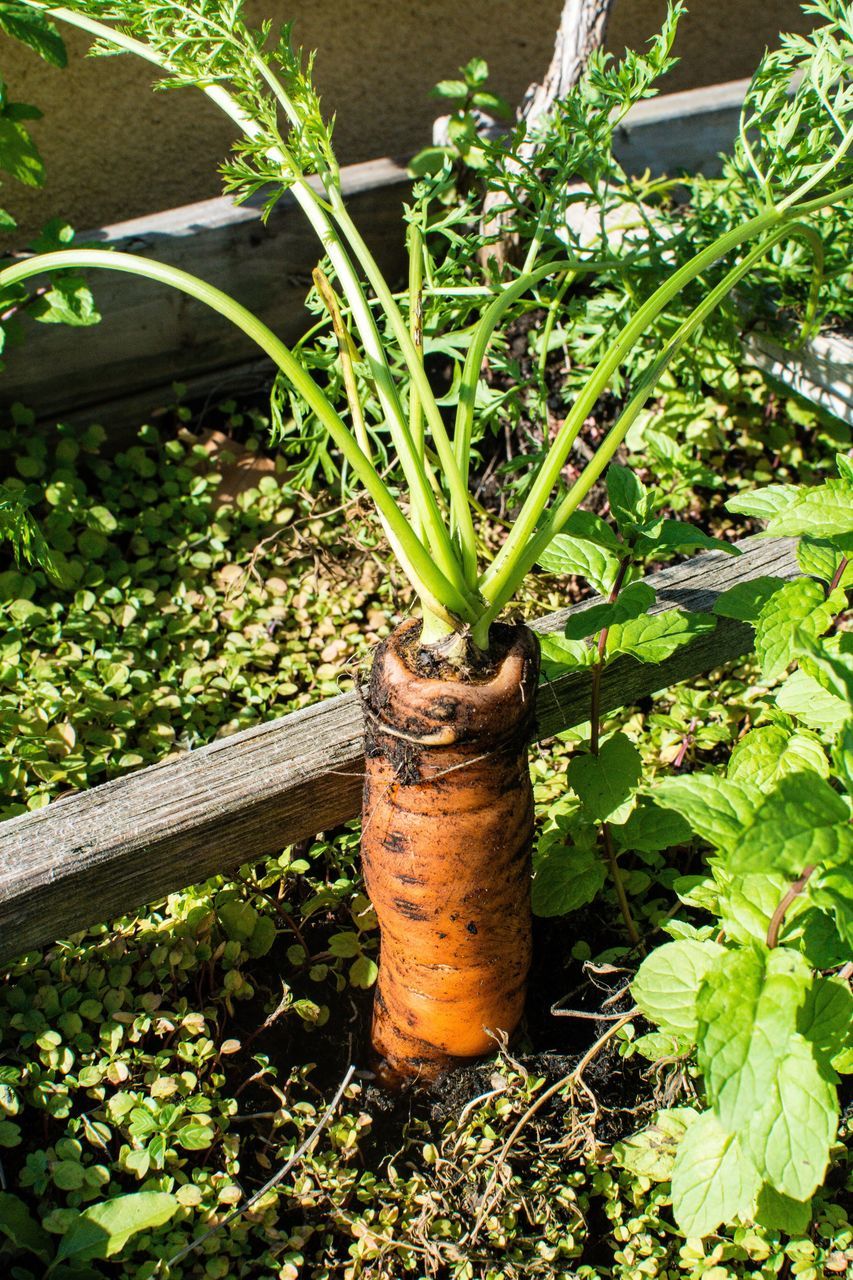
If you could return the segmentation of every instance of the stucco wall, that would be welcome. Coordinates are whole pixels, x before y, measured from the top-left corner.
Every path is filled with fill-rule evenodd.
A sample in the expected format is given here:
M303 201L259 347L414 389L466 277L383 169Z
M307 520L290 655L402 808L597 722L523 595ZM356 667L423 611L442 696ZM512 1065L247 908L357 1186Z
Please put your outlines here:
M220 194L217 168L231 137L228 122L194 90L152 94L150 68L132 58L83 59L87 40L68 34L70 65L64 72L49 68L4 36L0 36L0 68L12 99L39 104L46 116L32 128L47 163L48 183L40 192L27 191L8 179L0 198L27 231L48 216L62 216L81 229ZM402 155L426 141L437 105L427 97L430 86L476 54L488 58L493 86L515 103L531 80L541 75L550 57L562 0L293 0L280 4L255 2L252 10L277 18L295 17L295 38L307 48L318 48L317 80L328 108L337 112L336 139L343 163L385 154ZM778 31L809 27L796 0L691 0L691 12L682 21L677 48L682 60L667 82L672 90L747 76L766 45L775 43ZM617 0L607 40L612 50L641 45L656 28L665 9L664 0Z

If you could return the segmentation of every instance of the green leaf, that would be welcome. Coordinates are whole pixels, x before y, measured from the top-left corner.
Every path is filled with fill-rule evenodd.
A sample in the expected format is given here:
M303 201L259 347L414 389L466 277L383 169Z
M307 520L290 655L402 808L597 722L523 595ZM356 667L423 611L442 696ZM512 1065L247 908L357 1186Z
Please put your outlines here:
M790 506L800 493L800 486L781 484L768 486L735 496L726 501L727 510L737 513L767 519Z
M656 1182L665 1182L671 1179L678 1146L688 1128L698 1117L698 1113L691 1106L658 1111L651 1124L644 1129L615 1144L612 1151L614 1159L619 1166Z
M765 604L784 583L781 578L765 576L741 583L720 594L713 606L712 613L741 621L752 622L756 620Z
M742 830L728 842L727 870L743 873L778 870L793 879L799 876L807 865L835 865L853 856L853 833L849 825L849 810L844 801L823 778L811 771L789 774L779 779L774 788L758 802L751 815L744 820Z
M638 750L626 736L620 732L614 734L602 744L598 755L586 754L573 756L568 765L567 774L569 783L581 800L586 816L593 822L609 821L618 824L626 819L633 807L635 790L642 777L642 759Z
M606 644L606 654L608 658L620 653L628 654L645 663L660 663L671 657L679 648L691 643L697 636L714 630L717 621L709 615L698 613L688 613L681 610L665 610L661 612L632 619L624 623L617 623L609 628Z
M831 479L818 486L802 490L794 500L771 518L766 529L767 534L775 536L796 536L806 534L813 537L826 538L853 533L853 485L847 479Z
M804 573L817 578L827 585L832 582L845 554L833 541L826 539L818 539L805 536L798 541L797 552L798 564ZM853 561L847 551L846 556L849 561L837 585L848 590L853 584Z
M447 79L439 82L430 90L430 96L455 104L460 104L465 102L468 96L469 88L464 80Z
M783 586L765 602L756 621L755 649L765 679L773 679L782 673L798 656L804 639L820 635L830 627L835 615L844 603L843 593L839 593L840 601L834 595L827 598L820 584L808 578L800 578Z
M220 906L217 913L221 923L228 937L233 940L245 942L251 937L258 920L258 913L250 904L240 901L229 901Z
M5 115L0 115L0 169L8 173L24 185L31 187L38 187L43 185L45 173L43 161L36 145L25 127Z
M179 1202L173 1194L160 1192L137 1192L114 1198L86 1209L74 1222L62 1238L55 1261L72 1259L80 1261L97 1258L109 1258L119 1252L135 1233L154 1229L170 1220L179 1207Z
M87 285L78 277L67 275L53 280L51 288L29 310L29 314L40 323L53 324L64 324L74 327L87 327L99 323L101 318L95 307L93 296Z
M794 772L813 770L823 777L829 776L828 762L820 741L816 736L802 731L789 731L781 726L770 725L753 729L736 744L730 757L727 772L728 779L765 790L780 778Z
M216 1130L211 1126L194 1122L183 1126L178 1130L176 1136L178 1144L185 1150L205 1150L211 1146L216 1136Z
M613 462L607 470L606 483L611 515L622 533L646 522L649 514L649 494L633 470Z
M781 1231L792 1237L804 1235L808 1228L812 1215L811 1200L803 1201L796 1200L779 1192L771 1184L764 1184L759 1193L756 1205L755 1218L756 1224L771 1230Z
M572 613L565 626L564 635L571 640L584 639L617 622L622 622L644 615L648 609L655 601L656 596L653 588L642 580L625 586L614 603L603 603L580 609Z
M351 984L357 988L368 989L374 985L378 977L378 968L374 961L366 955L362 955L355 960L349 971L349 979Z
M725 540L712 537L694 525L674 519L663 519L653 526L653 531L641 534L635 542L635 549L638 555L645 557L653 552L674 553L681 550L698 548L721 551L736 556L741 554L737 547Z
M761 1179L753 1164L740 1148L737 1138L725 1131L711 1110L693 1120L679 1146L672 1175L672 1198L675 1221L687 1237L703 1237L716 1230L719 1226L747 1213L759 1189Z
M642 963L631 985L633 997L645 1017L662 1029L694 1043L698 1027L696 1009L697 993L705 975L720 959L724 952L722 947L716 942L687 939L663 944L656 948Z
M747 948L725 952L706 970L696 998L697 1030L697 1061L705 1081L706 1090L722 1126L729 1133L741 1133L772 1089L778 1062L787 1054L789 1041L796 1035L797 1011L804 1001L811 981L811 971L805 959L796 952L781 947L767 953Z
M753 811L754 797L752 790L737 782L727 780L717 775L697 773L665 779L656 785L650 794L655 803L678 812L700 837L718 848L726 847L736 841Z
M4 0L0 7L0 29L32 50L50 65L60 68L67 66L67 57L64 43L53 24L38 12L25 9L19 4L11 5Z
M825 1079L818 1067L809 1044L800 1034L787 1039L784 1054L776 1060L770 1080L764 1089L756 1089L743 1143L765 1179L780 1192L797 1200L807 1200L823 1182L837 1128L838 1105L836 1087Z
M270 916L260 914L245 947L252 958L259 958L267 954L271 949L274 943L276 935L275 923Z
M832 1060L850 1045L853 1028L853 995L847 982L840 978L816 976L813 981L798 1015L798 1030L810 1044L816 1061L823 1070L831 1074Z
M853 718L842 727L833 751L833 768L836 775L841 781L849 795L853 795Z
M472 106L498 119L509 119L512 115L512 109L507 100L491 91L481 90L474 93L472 99Z
M540 657L543 676L547 679L553 679L562 675L571 670L586 668L594 664L596 656L595 651L582 641L568 640L557 633L551 632L540 635Z
M790 675L776 694L775 702L779 709L799 719L810 728L832 734L840 730L851 714L848 704L827 691L811 676L800 669Z
M584 510L576 510L569 518L563 527L563 532L581 540L593 543L605 549L613 551L618 557L624 556L627 550L626 546L607 522L595 513Z
M536 916L546 918L564 915L576 910L595 899L605 883L606 873L602 858L596 849L555 843L533 853L532 910Z
M800 664L802 669L833 695L845 702L853 710L853 633L845 632L819 642L807 634L799 632L798 637L800 648Z
M759 873L742 875L724 876L718 867L715 875L727 885L720 895L717 913L720 917L720 922L731 940L743 944L748 944L753 941L764 943L772 916L790 885L790 879L780 873ZM805 899L797 898L786 914L782 937L805 904Z
M674 811L664 809L647 800L637 805L625 823L614 828L613 834L621 848L646 853L658 852L689 841L692 833L688 822L679 814Z
M0 1191L0 1232L11 1241L13 1247L35 1255L45 1262L49 1261L53 1251L53 1245L49 1236L31 1215L25 1204L19 1197L4 1191Z
M554 537L540 557L538 563L546 571L564 576L580 576L590 583L600 594L608 595L614 584L619 570L620 560L611 551L595 543L561 532Z
M810 896L815 903L833 916L839 936L853 949L853 866L849 861L840 865L820 869L809 883Z

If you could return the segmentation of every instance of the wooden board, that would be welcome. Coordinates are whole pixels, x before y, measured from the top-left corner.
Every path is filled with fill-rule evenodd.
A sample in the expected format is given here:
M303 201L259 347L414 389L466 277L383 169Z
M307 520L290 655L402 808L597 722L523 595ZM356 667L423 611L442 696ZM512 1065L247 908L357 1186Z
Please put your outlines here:
M103 420L113 434L136 430L149 414L173 403L172 382L188 383L194 394L228 397L244 389L239 370L258 357L254 345L219 316L197 302L164 287L124 275L98 271L91 277L103 323L84 330L26 322L27 341L3 354L7 365L0 380L0 406L21 400L46 419L57 416ZM291 198L281 199L265 226L257 207L222 197L83 233L82 239L157 258L209 280L258 313L287 342L305 329L304 300L318 255L318 241ZM718 153L731 145L747 81L736 81L646 100L637 105L620 128L615 143L616 154L630 171L642 172L714 171ZM342 178L350 209L385 271L401 279L405 265L401 205L410 190L404 163L384 158L344 168Z
M165 894L284 847L357 815L361 801L362 721L356 694L346 694L212 743L175 760L115 780L0 824L0 961L92 924L131 911ZM799 573L791 540L748 539L738 558L714 551L652 575L659 608L676 606L691 611L709 611L719 594L733 585L770 573L788 579ZM643 665L628 657L613 662L602 679L602 709L612 710L719 665L750 650L753 631L743 624L720 618L717 628L660 665ZM542 739L587 719L591 677L584 671L542 684L537 701L537 738ZM562 630L571 609L549 615L533 625L542 633Z

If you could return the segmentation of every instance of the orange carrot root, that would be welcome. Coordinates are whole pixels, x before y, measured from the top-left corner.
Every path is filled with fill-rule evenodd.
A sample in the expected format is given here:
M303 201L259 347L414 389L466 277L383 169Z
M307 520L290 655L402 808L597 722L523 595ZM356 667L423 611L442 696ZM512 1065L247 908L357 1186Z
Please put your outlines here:
M389 1084L413 1077L431 1081L457 1061L474 1058L494 1049L494 1032L513 1033L522 1015L530 956L530 856L533 828L533 800L527 760L539 663L537 639L526 627L494 627L495 670L483 681L427 678L414 673L410 655L416 621L400 626L377 652L365 706L367 747L362 846L366 882L381 928L380 970L375 1000L372 1039L380 1061L380 1074Z

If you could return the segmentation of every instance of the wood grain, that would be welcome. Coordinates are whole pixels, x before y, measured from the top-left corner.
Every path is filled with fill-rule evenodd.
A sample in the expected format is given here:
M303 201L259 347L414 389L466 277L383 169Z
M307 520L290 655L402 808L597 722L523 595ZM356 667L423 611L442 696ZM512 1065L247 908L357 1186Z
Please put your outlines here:
M351 692L204 746L177 760L150 767L0 824L0 962L95 922L127 913L172 891L226 871L354 817L359 812L362 783L362 721L358 699ZM750 539L741 544L743 555L705 554L652 575L659 607L708 612L719 594L737 583L772 573L788 580L799 572L790 540ZM602 682L602 707L606 712L710 669L751 649L753 631L745 625L721 618L716 629L660 665L643 665L627 657L610 665ZM590 674L580 672L540 685L537 703L537 738L544 739L588 717ZM541 632L561 631L569 614L598 602L594 599L572 609L553 613L533 624Z

